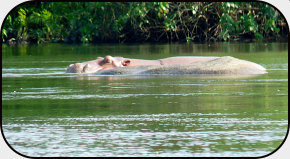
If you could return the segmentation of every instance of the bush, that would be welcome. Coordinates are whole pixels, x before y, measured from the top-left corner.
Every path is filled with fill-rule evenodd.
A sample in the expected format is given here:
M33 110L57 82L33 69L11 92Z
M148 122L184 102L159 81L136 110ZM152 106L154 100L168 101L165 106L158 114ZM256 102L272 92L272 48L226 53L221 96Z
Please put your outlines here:
M88 43L111 42L117 43L128 42L161 42L184 41L190 42L229 41L233 40L235 41L254 40L252 41L276 40L282 37L288 39L288 29L285 20L277 11L267 4L260 2L27 2L17 7L9 14L4 22L2 32L2 42L10 42L12 39L19 43L25 41L32 43L55 42L80 43Z

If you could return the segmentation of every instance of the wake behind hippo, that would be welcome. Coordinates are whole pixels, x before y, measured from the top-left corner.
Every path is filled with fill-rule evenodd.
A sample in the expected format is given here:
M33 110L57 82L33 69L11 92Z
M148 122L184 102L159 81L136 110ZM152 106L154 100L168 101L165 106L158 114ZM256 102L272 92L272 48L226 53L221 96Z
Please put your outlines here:
M244 60L240 60L229 56L223 57L211 57L189 56L171 57L163 59L157 60L148 60L132 59L120 57L115 57L107 56L104 58L99 57L99 58L95 60L82 63L71 64L67 69L66 73L91 73L99 75L113 75L120 74L124 75L137 74L239 74L243 75L248 74L261 74L266 73L266 69L260 65L255 63Z

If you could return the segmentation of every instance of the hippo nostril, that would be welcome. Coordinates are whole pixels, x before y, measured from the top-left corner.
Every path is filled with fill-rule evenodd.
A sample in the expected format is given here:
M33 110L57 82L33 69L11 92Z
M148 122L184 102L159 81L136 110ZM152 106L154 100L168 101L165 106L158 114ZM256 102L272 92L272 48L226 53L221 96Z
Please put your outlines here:
M83 69L83 64L79 63L75 63L77 64L74 64L74 68L77 74L78 73L82 73Z
M89 68L92 67L88 64L86 64L83 68L83 72L85 73L89 71Z

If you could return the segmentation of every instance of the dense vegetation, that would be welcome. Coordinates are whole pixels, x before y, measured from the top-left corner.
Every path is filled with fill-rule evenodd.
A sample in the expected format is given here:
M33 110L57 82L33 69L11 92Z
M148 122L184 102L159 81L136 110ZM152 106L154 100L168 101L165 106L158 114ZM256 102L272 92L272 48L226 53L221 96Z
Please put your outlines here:
M198 42L221 41L246 41L244 40L257 41L288 39L288 28L284 18L273 7L261 2L27 2L17 7L9 14L4 22L2 30L2 42L18 43L27 42L32 43L55 42L80 43L117 42L154 42L191 41Z

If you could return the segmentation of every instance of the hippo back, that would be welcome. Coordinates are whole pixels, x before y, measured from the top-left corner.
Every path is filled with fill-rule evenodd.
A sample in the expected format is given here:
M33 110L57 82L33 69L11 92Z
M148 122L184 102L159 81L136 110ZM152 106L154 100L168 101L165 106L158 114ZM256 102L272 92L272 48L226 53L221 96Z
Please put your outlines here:
M137 66L131 67L113 68L115 69L101 71L95 74L106 75L115 75L140 74L146 75L161 74L214 74L219 75L224 74L228 74L232 75L236 74L241 75L262 74L266 73L266 69L260 65L255 63L244 60L242 60L228 56L224 56L226 57L221 57L210 61L196 62L191 64L185 65L171 65L149 66Z

